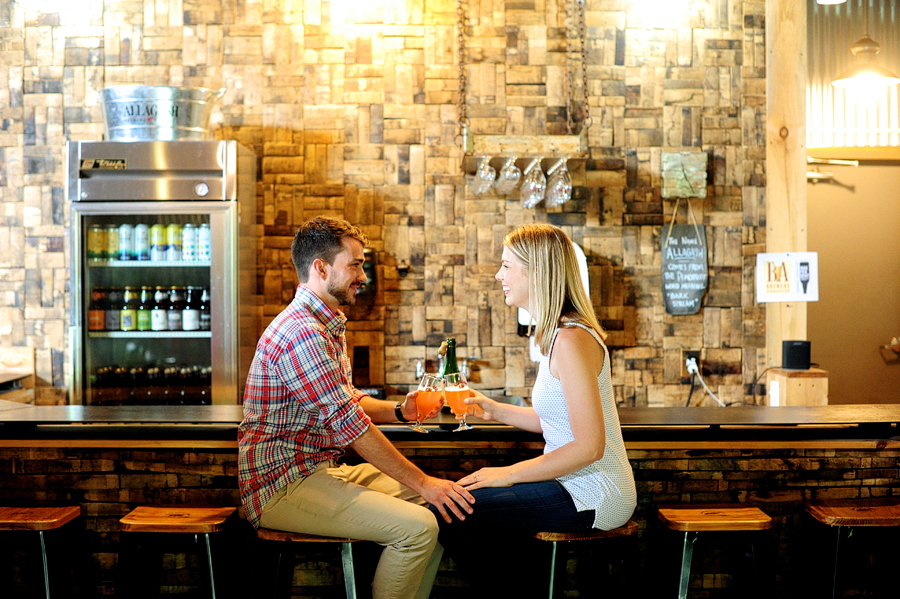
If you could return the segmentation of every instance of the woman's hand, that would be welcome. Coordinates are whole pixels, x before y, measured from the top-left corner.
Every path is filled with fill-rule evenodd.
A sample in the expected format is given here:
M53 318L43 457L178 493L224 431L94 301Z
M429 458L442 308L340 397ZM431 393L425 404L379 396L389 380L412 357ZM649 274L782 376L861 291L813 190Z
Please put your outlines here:
M491 467L483 468L466 476L457 482L468 491L485 487L507 487L515 484L512 467Z
M474 390L470 390L470 397L463 401L468 405L466 416L471 416L479 418L486 421L492 421L497 419L496 414L499 403Z

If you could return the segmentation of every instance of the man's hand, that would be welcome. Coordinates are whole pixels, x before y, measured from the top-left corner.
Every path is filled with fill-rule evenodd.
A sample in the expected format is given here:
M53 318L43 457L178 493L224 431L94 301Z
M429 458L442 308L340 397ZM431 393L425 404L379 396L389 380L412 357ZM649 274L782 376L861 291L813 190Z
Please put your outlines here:
M417 408L416 399L419 393L423 391L416 390L408 393L401 407L403 414L409 421L414 422L417 420ZM424 421L436 417L440 412L444 404L442 396L439 401L431 411L431 412L422 419Z
M417 490L422 497L431 504L435 506L447 523L452 522L452 517L448 514L448 510L454 514L460 520L465 520L465 514L470 514L474 511L471 505L475 502L475 498L462 486L452 481L433 477L427 477L422 487Z

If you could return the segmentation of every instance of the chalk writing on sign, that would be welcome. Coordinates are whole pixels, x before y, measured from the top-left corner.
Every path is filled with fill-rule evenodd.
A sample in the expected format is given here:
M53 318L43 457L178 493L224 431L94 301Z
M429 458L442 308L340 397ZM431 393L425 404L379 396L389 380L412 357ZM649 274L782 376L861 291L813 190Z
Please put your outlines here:
M707 289L708 281L707 251L704 227L689 224L664 226L661 232L662 260L662 285L664 304L667 313L673 315L687 315L697 313L701 306L703 296Z

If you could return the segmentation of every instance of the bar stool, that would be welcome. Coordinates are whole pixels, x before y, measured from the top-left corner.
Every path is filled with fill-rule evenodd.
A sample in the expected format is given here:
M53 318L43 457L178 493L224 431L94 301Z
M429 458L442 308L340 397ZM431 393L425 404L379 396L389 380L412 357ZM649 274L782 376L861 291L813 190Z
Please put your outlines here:
M900 527L900 507L896 499L862 499L858 500L844 500L812 504L809 500L805 504L806 511L819 522L835 529L834 546L834 558L831 564L832 598L837 596L840 549L842 537L847 541L851 536L855 528L886 527ZM894 538L884 538L885 543L895 543Z
M678 599L687 598L694 544L700 532L749 531L760 531L772 528L772 519L757 507L678 507L676 508L660 508L658 512L659 518L669 529L684 532L681 573L680 572ZM755 552L751 542L751 550L755 564Z
M258 539L273 543L269 546L275 547L277 553L275 582L272 594L273 599L290 599L294 566L293 557L296 551L297 547L289 543L308 544L340 544L340 550L345 591L347 599L356 599L357 595L352 546L356 539L337 537L328 537L308 534L260 528L256 530Z
M119 529L121 533L128 533L120 536L123 546L126 538L131 542L131 533L169 533L192 534L197 543L201 534L203 543L199 543L202 567L206 573L203 581L208 584L212 599L223 596L227 586L216 580L211 539L210 535L224 530L227 520L237 511L236 507L147 506L146 506L139 506L119 520ZM137 554L142 550L139 542L132 551L123 547L120 553L120 561L127 562L121 569L123 576L121 587L130 586L127 592L120 594L122 589L117 589L117 593L129 599L136 596L150 593L152 584L136 584L141 574L151 570L146 563L142 563Z
M45 531L58 529L80 515L81 511L81 506L39 507L13 507L1 506L0 511L0 531L36 531L40 541L44 594L46 598L50 599L51 593L49 563Z
M552 543L551 556L551 565L549 589L549 598L553 599L558 591L557 581L562 578L565 560L558 560L559 543L577 544L615 538L636 537L639 530L638 525L630 519L625 525L608 531L593 529L586 531L565 533L555 532L539 532L534 535L536 539ZM638 559L636 554L633 559Z

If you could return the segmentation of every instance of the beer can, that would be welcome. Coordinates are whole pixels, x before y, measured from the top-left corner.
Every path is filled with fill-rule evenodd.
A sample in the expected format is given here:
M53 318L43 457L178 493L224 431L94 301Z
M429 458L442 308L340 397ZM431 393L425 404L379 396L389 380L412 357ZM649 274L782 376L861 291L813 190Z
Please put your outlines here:
M119 249L119 230L117 225L112 224L105 226L106 234L106 240L105 259L110 260L114 260L118 259Z
M98 262L104 260L104 255L106 247L106 236L104 227L99 224L93 224L88 228L86 249L87 259L93 262Z
M134 227L129 224L121 224L118 229L119 240L118 249L118 260L132 260L134 257L134 251L133 247L134 239Z
M166 258L167 249L166 236L166 231L164 226L160 224L155 224L150 229L150 238L149 242L150 248L149 252L151 261L164 261Z
M134 238L133 251L135 260L141 260L145 261L150 259L149 244L149 227L145 224L139 224L134 226Z
M166 260L171 261L180 261L182 252L182 229L181 225L173 223L168 225L166 228L166 242L167 246L166 255Z
M209 261L211 252L211 234L209 224L204 223L199 226L197 234L197 260L202 261Z
M197 260L197 240L198 234L196 226L190 223L188 223L183 226L182 235L182 259L185 261L193 261Z

